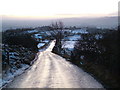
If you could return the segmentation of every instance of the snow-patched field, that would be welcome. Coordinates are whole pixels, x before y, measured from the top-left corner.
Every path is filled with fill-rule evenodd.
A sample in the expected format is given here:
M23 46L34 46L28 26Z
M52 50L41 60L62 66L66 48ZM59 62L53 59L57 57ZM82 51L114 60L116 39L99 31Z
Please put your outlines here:
M72 36L68 36L64 38L64 40L75 41L79 40L80 38L81 40L81 35L70 35Z
M85 28L81 29L69 30L63 30L71 33L71 35L64 37L64 38L62 42L62 48L73 49L75 44L78 40L82 40L81 34L87 34L88 33L86 29Z
M34 63L32 67L23 74L15 78L13 82L9 83L6 87L7 88L102 88L104 87L91 76L85 72L81 69L67 61L63 58L51 52L55 44L55 40L53 41L52 41L48 48L45 51L41 52L38 53L38 58L36 62Z
M76 42L77 41L63 41L62 48L72 48L73 49Z
M86 34L88 33L86 29L84 28L82 29L77 29L72 31L72 33L79 34L77 33Z

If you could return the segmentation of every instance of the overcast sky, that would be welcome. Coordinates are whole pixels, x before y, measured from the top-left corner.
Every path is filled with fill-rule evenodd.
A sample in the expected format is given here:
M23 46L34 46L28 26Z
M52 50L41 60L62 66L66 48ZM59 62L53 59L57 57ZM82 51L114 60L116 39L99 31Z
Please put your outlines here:
M2 9L1 12L2 10L1 14L7 16L19 17L30 18L53 18L60 17L58 18L65 17L83 17L87 16L92 17L96 16L97 17L102 16L117 15L118 5L118 1L120 0L2 0L0 5Z

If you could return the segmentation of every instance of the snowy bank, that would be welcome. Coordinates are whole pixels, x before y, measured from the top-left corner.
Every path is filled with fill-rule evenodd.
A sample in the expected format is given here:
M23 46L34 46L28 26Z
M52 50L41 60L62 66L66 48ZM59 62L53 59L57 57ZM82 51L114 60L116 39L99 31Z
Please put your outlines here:
M9 83L9 82L13 81L14 78L19 75L23 73L24 71L25 73L25 70L29 68L29 65L25 64L21 64L22 67L19 69L9 69L4 76L3 75L1 82L2 80L2 84L0 84L1 86L0 87L2 87L3 85L3 87Z

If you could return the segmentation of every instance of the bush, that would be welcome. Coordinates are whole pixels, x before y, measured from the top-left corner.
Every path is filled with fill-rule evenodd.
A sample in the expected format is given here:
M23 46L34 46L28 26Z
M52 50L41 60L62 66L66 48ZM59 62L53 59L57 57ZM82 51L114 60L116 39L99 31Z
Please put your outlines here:
M93 74L97 77L104 82L104 84L108 85L110 87L119 87L118 82L119 79L120 81L119 74L120 76L119 69L120 71L119 53L120 49L119 48L119 43L120 41L118 37L120 35L119 31L113 30L114 31L110 31L106 33L103 33L102 36L104 36L100 39L96 39L95 36L95 34L88 34L82 35L83 40L79 40L76 44L74 48L74 50L71 55L71 62L81 67L82 67L89 72ZM108 81L108 77L110 80L111 78L111 82ZM104 78L103 76L104 74ZM107 78L105 78L106 76ZM109 74L111 75L108 75Z
M3 42L4 44L13 45L20 45L24 47L29 48L33 50L37 51L37 46L38 42L33 38L32 38L30 34L23 34L13 33L9 31L10 32L7 31L3 33Z
M30 65L31 61L34 60L36 53L38 50L37 46L38 42L32 37L31 38L31 34L27 33L23 34L25 33L21 33L25 30L10 30L3 32L3 33L2 37L3 35L2 42L3 40L2 44L3 42L2 51L3 49L2 58L2 66L4 71L5 69L5 71L9 69L10 68L15 68L13 67L20 68L21 66L21 64L26 64Z

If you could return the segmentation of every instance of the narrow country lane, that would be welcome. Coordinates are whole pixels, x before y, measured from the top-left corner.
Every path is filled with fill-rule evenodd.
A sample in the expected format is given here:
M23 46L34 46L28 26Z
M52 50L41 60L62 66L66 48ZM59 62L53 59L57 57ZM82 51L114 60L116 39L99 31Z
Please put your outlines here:
M53 41L52 41L50 45L45 51L41 52L39 52L37 61L35 61L35 62L31 68L21 75L15 78L14 81L13 81L6 86L8 88L102 88L104 87L91 76L85 72L81 69L67 61L63 58L51 52L55 44L55 40Z

